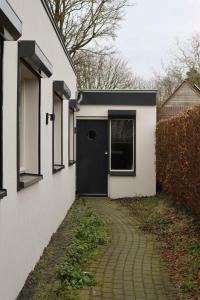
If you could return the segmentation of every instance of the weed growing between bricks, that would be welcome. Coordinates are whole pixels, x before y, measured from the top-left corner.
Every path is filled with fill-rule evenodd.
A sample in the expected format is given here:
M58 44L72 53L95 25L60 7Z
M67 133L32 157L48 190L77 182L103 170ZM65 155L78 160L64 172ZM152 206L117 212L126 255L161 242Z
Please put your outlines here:
M172 278L179 291L180 299L200 300L200 223L187 212L183 210L179 207L175 207L173 202L168 197L163 194L160 194L155 197L138 198L128 199L121 199L119 200L122 205L128 207L130 212L138 221L138 229L144 232L153 234L160 243L163 256L167 263L171 272Z
M83 288L89 286L93 286L97 283L93 275L87 272L83 271L82 265L86 262L88 258L98 246L106 243L106 238L105 225L101 217L95 213L92 209L87 207L84 212L81 216L77 223L77 226L75 230L75 235L74 239L71 244L66 251L66 259L60 267L58 271L58 275L61 284L59 290L62 293L63 288L73 288L78 289Z
M78 299L78 294L75 290L82 288L95 285L96 281L95 277L85 269L86 263L95 256L102 245L106 244L108 238L106 225L103 218L86 205L85 201L80 199L75 202L58 230L53 236L50 242L39 261L34 270L29 276L24 287L16 300L25 300L29 299L34 300L55 299L64 300Z

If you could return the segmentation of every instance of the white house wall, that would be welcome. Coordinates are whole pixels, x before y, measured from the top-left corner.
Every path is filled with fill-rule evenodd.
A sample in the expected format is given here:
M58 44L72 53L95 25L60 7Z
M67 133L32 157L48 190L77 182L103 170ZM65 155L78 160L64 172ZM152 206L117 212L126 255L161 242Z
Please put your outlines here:
M156 116L156 106L134 106L96 105L81 105L80 110L77 114L77 118L98 119L103 119L108 118L108 110L136 110L136 176L132 177L126 176L108 176L108 190L110 198L116 198L138 196L150 196L155 195L156 191L156 177L155 160L156 162L155 153L155 138Z
M18 42L4 42L3 97L4 106L3 109L3 158L4 162L3 175L4 186L7 190L8 196L0 200L0 299L5 300L14 300L22 287L28 274L34 267L45 247L48 243L52 235L57 229L75 198L75 165L68 167L68 109L69 101L63 100L63 161L66 168L54 175L52 173L52 121L46 126L45 122L46 113L52 113L52 84L53 80L64 80L72 92L72 97L75 97L76 85L76 77L56 34L47 14L40 0L29 1L27 0L9 0L9 2L23 22L23 31L22 40L35 40L44 53L53 65L53 75L50 79L41 79L41 174L44 176L43 180L17 193L17 133L16 127L17 121L17 72Z

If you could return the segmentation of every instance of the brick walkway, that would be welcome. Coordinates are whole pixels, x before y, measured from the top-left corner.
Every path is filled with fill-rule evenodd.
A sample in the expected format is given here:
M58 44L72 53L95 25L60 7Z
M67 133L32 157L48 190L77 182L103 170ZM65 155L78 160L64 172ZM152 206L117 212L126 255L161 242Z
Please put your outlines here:
M151 300L173 300L177 299L174 289L170 282L167 270L163 262L160 257L159 252L158 245L151 235L146 235L138 231L136 227L136 222L129 215L127 209L122 207L119 203L102 198L91 198L86 202L103 215L109 225L111 241L97 257L96 260L91 262L88 268L95 276L97 280L97 286L90 289L85 289L80 291L80 300L138 300L142 299Z

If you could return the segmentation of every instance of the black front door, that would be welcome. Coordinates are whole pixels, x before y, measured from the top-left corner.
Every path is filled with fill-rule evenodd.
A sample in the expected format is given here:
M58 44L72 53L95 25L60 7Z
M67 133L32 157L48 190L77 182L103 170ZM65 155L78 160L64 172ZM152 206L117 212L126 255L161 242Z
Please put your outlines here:
M108 120L77 120L77 193L80 195L90 195L103 196L107 195L108 183Z

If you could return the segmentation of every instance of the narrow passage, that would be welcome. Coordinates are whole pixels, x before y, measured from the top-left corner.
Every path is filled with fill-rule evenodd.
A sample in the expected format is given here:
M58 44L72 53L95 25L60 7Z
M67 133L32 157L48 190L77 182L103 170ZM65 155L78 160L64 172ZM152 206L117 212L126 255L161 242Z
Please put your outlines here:
M97 284L94 288L80 290L80 300L158 300L177 300L175 290L172 285L164 262L163 262L159 253L159 246L152 236L143 233L138 230L136 225L137 221L130 217L127 208L122 207L117 201L112 201L105 198L87 198L87 204L104 216L109 225L109 229L111 240L105 248L89 265L89 270L96 276Z

